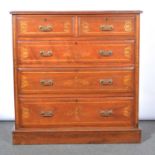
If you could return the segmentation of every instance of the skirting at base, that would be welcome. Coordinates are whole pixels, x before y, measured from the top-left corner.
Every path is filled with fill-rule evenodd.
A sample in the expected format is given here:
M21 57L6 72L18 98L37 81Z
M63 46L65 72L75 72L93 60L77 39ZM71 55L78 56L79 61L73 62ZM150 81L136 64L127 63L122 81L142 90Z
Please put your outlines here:
M77 129L72 130L71 128L67 128L63 130L61 130L61 131L57 129L45 130L46 129L40 130L32 130L28 129L20 130L13 131L13 144L80 144L85 143L89 144L94 143L139 143L141 140L141 130L137 129L119 129L119 130L115 128L106 130L102 128L89 128L88 130L84 129L85 130L79 129L75 130Z

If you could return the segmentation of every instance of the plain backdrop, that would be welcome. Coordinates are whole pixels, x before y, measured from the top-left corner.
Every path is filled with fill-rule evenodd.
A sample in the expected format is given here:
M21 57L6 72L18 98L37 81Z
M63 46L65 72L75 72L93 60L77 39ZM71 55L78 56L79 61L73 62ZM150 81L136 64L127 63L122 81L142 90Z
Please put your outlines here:
M142 120L151 119L155 119L155 24L154 15L155 17L154 8L154 1L150 0L144 1L146 0L6 0L4 1L0 1L0 120L14 120L14 105L13 82L13 72L12 49L12 27L10 11L50 11L61 10L59 11L68 10L74 11L83 10L142 10L144 14L141 14L141 29L140 52L140 88L139 111L139 118Z

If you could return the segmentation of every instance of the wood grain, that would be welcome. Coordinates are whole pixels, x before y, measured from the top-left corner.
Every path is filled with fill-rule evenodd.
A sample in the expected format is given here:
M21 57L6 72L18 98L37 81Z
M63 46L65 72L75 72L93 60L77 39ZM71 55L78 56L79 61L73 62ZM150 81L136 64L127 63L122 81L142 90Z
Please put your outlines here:
M72 67L70 66L76 67L80 65L81 66L91 66L96 65L100 66L105 65L112 65L112 64L116 66L119 64L124 65L129 65L134 63L133 55L134 53L134 49L135 45L133 40L131 41L125 40L127 41L117 41L113 40L115 41L74 41L76 42L68 41L51 41L45 42L41 41L19 42L17 46L18 46L18 64L21 66L25 66L34 65L40 67L54 66L58 67L61 66ZM46 53L51 52L51 55L47 56L42 56L41 53L42 52ZM100 52L108 52L111 51L111 55L104 55Z
M135 33L134 16L123 17L120 15L115 15L111 17L106 16L99 15L101 16L84 16L78 17L79 23L79 36L96 36L117 35L134 35ZM113 28L110 30L102 30L101 27L103 26L110 26Z
M15 128L13 132L13 144L30 144L71 143L139 143L141 139L141 131L138 127L138 114L139 70L139 51L140 11L133 11L58 11L54 12L28 11L16 11L11 12L13 18L12 22L13 26L13 48L14 70L15 114Z
M45 15L43 16L18 16L17 19L17 35L20 36L56 36L73 36L74 30L74 17L68 16L55 16ZM51 27L51 30L49 30L41 31L40 27Z
M107 71L84 71L74 72L70 71L62 72L58 71L52 72L46 71L37 71L37 73L34 69L34 71L22 71L18 72L18 77L19 85L18 89L20 94L35 93L48 94L48 93L53 94L57 93L60 94L79 94L83 93L88 94L92 94L97 93L95 94L117 93L132 93L133 91L133 83L134 79L133 74L134 74L132 70L118 71L113 70ZM47 81L52 81L52 85L45 85L41 84L42 79L43 80ZM102 80L109 81L107 80L113 81L110 83L101 84Z
M87 143L88 144L92 144L97 143L95 144L104 143L139 143L141 140L141 132L139 129L121 128L106 129L104 128L84 128L80 129L76 128L67 128L61 129L55 128L57 129L41 130L16 130L13 134L13 144L65 144L83 144Z
M21 121L20 123L23 128L30 127L51 128L57 126L61 127L70 126L76 127L79 126L89 127L93 126L116 127L131 127L133 124L133 98L115 98L115 101L113 98L97 99L99 98L94 99L92 98L88 99L78 98L70 100L57 99L49 98L48 100L43 98L43 99L38 100L38 99L29 98L31 99L20 99L20 115ZM42 115L42 112L47 113L52 113L52 115L47 116ZM110 110L110 114L106 114L109 112Z

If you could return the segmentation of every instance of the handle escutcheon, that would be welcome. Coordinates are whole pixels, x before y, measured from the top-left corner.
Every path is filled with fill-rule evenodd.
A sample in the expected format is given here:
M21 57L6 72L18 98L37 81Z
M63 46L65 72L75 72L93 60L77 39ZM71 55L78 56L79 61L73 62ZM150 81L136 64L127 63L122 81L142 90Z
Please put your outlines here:
M40 56L45 57L51 57L53 54L53 52L51 51L40 51Z
M50 25L45 26L41 25L40 24L39 29L41 32L49 32L53 30L53 27Z
M100 27L100 31L112 31L114 29L113 25L101 25Z
M113 110L111 109L109 110L104 110L100 111L100 116L105 117L111 117L113 113Z
M112 79L100 79L99 81L101 85L112 85L113 81Z
M40 84L43 86L53 86L54 83L53 80L40 80Z
M40 112L40 115L43 117L53 117L54 115L55 114L51 111L44 111Z
M102 56L111 56L113 52L110 50L105 51L107 50L99 50L99 55Z

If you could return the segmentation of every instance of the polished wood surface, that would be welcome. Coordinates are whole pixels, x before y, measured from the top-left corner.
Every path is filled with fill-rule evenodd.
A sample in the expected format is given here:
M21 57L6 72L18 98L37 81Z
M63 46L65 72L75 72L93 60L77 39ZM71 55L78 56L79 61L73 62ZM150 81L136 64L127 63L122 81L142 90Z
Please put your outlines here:
M30 129L28 130L16 130L16 132L13 132L13 143L16 144L64 144L83 144L88 143L86 144L91 144L98 143L96 144L107 143L140 143L141 139L141 132L139 129L129 128L119 128L119 131L118 129L113 127L112 129L110 128L98 127L100 128L94 127L96 128L90 127L92 128L80 128L80 129L76 127L76 131L75 128L53 128L49 130L42 129L40 130L35 129L35 130Z
M133 83L134 79L133 74L134 73L132 70L118 71L109 70L111 71L83 71L76 73L78 72L62 72L58 71L56 72L42 71L38 72L34 71L22 71L18 72L19 89L19 93L22 94L32 93L35 94L39 93L44 94L49 93L54 94L52 93L65 94L73 94L71 93L80 94L87 93L91 94L98 93L104 94L102 93L115 93L113 92L122 93L132 93L133 91Z
M13 144L19 144L74 143L133 143L140 142L141 133L138 127L138 109L139 65L139 18L141 11L108 11L58 12L30 12L21 11L17 12L11 12L13 17L13 40L14 62L15 106L15 129L13 132Z
M19 65L27 67L31 65L34 66L38 66L43 67L44 65L48 66L53 65L58 67L61 66L71 67L72 66L74 67L79 65L83 66L104 65L108 64L110 65L114 64L115 66L119 64L124 65L130 65L134 63L134 57L133 59L134 51L134 41L126 40L124 41L71 41L45 41L47 42L41 41L28 41L20 42L17 44L19 53L18 56L18 61Z
M118 15L106 16L108 15L102 16L103 15L97 16L93 15L95 16L84 16L78 17L79 27L79 36L98 36L115 35L134 35L135 28L134 23L134 18L132 15L131 17L129 16L126 17Z
M74 23L75 17L67 16L29 16L18 16L17 19L17 35L20 36L48 36L72 36L74 32Z
M90 103L90 99L82 99L76 98L75 100L67 101L69 100L48 99L49 100L45 99L40 100L31 98L29 99L21 99L20 102L20 115L21 121L20 123L22 127L40 127L51 128L55 126L63 127L68 126L68 127L81 126L87 127L92 126L117 127L129 127L133 126L133 120L132 116L133 112L133 99L132 97L130 98L115 98L115 100L114 100L110 98L100 99L95 98L97 99L92 98Z

